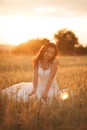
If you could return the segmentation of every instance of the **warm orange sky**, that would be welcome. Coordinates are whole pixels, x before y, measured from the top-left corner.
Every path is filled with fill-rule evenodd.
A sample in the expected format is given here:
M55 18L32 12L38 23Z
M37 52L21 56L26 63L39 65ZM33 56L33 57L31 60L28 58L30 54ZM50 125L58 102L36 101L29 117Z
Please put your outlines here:
M32 0L34 1L28 0L0 0L0 43L10 44L14 44L16 45L22 43L20 42L25 42L30 39L33 38L41 38L45 37L51 40L52 40L54 33L63 28L67 28L70 30L74 31L74 32L79 39L79 42L82 44L87 44L87 4L87 0Z

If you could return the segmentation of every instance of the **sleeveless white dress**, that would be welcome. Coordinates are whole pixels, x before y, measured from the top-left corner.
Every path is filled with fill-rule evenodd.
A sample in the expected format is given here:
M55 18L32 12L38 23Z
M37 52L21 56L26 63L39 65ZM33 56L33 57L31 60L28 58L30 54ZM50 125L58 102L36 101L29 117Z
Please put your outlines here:
M23 99L24 101L28 101L29 96L28 95L32 92L33 88L33 83L31 82L22 82L11 86L7 88L2 90L2 95L6 95L5 94L10 98L14 98L18 100ZM50 66L48 69L44 70L43 70L40 65L39 63L38 72L38 82L36 96L38 98L40 98L43 93L47 82L50 75ZM51 98L54 96L56 96L59 90L59 88L57 84L56 78L56 74L53 80L50 88L48 93L48 97Z

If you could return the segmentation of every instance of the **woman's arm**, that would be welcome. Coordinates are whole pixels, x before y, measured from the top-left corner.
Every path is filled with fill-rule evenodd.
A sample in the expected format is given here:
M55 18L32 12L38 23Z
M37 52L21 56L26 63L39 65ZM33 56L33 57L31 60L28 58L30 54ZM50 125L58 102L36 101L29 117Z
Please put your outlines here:
M34 68L33 77L33 91L28 95L30 96L36 93L38 81L38 65Z
M56 60L52 63L50 75L47 83L43 94L42 97L43 99L47 99L47 97L50 87L55 76L58 68L58 63L59 65L58 60Z

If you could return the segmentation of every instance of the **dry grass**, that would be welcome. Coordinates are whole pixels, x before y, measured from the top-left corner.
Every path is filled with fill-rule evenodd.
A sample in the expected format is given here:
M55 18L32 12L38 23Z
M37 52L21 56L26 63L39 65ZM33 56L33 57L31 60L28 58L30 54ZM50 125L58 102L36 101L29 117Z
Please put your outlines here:
M7 97L5 95L4 97L0 96L0 130L59 130L86 130L87 122L87 56L67 57L59 57L59 63L60 61L59 69L57 73L57 78L58 84L61 89L65 88L69 88L73 90L75 94L74 97L73 102L71 99L63 102L65 103L61 107L58 100L54 100L51 104L46 106L36 99L29 100L28 102L23 102L22 100L19 102L15 101L12 99L9 101ZM21 56L17 57L13 56L14 57L10 56L9 57L3 56L4 57L0 57L0 89L5 88L19 82L28 81L32 81L32 68L31 61L32 61L30 57L25 57Z

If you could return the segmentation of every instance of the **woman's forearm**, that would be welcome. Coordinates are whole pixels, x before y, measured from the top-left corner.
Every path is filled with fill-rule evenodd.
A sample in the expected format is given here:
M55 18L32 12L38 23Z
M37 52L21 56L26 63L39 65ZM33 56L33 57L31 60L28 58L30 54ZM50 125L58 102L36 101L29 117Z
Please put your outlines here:
M45 88L44 93L47 93L48 95L48 92L52 84L54 77L53 76L49 78Z
M33 89L31 93L28 95L31 96L36 93L37 89L38 79L37 73L37 69L35 67L34 71L33 82Z
M58 68L58 64L56 63L54 63L51 69L50 76L47 83L45 88L44 93L48 94L48 92L51 86L55 76Z
M37 79L37 77L35 76L33 80L33 87L36 91L37 87L37 82L38 84Z
M33 86L35 90L37 89L38 79L38 75L37 70L38 72L37 68L38 70L37 66L34 70L33 82Z

